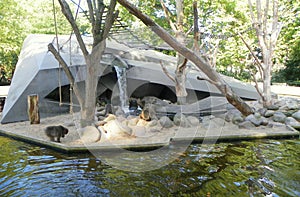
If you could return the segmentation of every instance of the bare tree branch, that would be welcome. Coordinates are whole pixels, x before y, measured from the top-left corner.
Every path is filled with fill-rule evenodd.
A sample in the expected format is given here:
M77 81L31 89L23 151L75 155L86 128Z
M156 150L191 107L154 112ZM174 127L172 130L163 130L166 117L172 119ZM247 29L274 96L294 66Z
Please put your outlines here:
M249 46L240 33L238 31L238 34L248 49L255 60L255 61L260 68L263 69L263 67L261 63L260 62L260 61L254 53L250 46Z
M183 71L186 67L187 61L188 61L185 57L184 60L182 64L181 65L180 64L178 68L179 72L183 72Z
M257 80L254 74L251 72L251 75L255 83L255 86L256 90L262 99L264 100L264 98L262 93L260 89L259 88Z
M102 39L106 39L108 36L110 30L115 20L118 16L118 10L115 14L114 12L116 4L116 0L110 0L110 4L108 8L108 14L107 12L105 23L103 28Z
M170 78L175 84L175 79L169 72L163 64L161 60L160 63L160 64L164 73L165 73L168 78Z
M166 7L163 1L164 0L160 0L161 5L164 11L165 16L172 30L175 32L177 31L177 29L175 25L171 19L169 13L170 15L170 10Z
M90 23L92 24L92 28L94 28L95 25L94 11L93 6L91 0L86 0L87 2L88 7L89 11L89 15ZM94 29L92 30L94 33Z
M83 54L85 57L89 54L84 43L82 38L78 27L73 16L69 6L66 2L65 0L58 0L61 6L62 10L62 12L65 16L71 25L78 42Z
M51 42L48 46L48 49L54 56L61 65L63 69L66 74L67 78L69 79L70 83L73 88L75 94L81 107L84 106L84 100L80 93L80 90L79 90L77 85L76 85L74 77L71 72L67 64L64 60L60 55Z
M265 32L266 34L267 30L267 24L268 16L269 4L269 0L266 0L265 11L264 9L263 24L263 32ZM265 34L264 37L265 43L267 43L267 37Z
M198 16L197 1L195 1L193 2L193 6L194 22L194 45L193 47L195 52L199 54L200 54L200 50L199 43L198 43L200 39L200 36L198 22L199 18Z

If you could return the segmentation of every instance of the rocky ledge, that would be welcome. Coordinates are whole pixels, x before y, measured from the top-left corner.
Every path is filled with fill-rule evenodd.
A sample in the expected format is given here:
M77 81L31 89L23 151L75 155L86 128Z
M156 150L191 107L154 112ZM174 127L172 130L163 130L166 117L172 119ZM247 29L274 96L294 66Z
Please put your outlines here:
M260 102L256 101L248 102L250 106L252 106L255 112L255 113L250 115L246 117L241 114L238 110L234 109L229 110L225 115L225 121L230 122L239 126L239 128L251 129L254 127L265 126L270 128L275 127L287 125L292 127L298 130L300 129L300 99L284 97L279 99L274 100L272 105L268 107L264 107Z

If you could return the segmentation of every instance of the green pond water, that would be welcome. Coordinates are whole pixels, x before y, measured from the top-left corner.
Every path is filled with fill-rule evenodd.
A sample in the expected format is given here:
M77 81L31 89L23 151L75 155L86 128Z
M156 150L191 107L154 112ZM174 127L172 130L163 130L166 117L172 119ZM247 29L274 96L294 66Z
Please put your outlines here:
M119 170L105 164L99 159L90 154L67 155L44 148L3 137L0 137L0 196L103 196L210 196L296 196L300 196L300 139L282 140L263 140L228 143L220 143L207 145L195 144L190 145L187 150L171 163L156 170L144 172L131 172Z

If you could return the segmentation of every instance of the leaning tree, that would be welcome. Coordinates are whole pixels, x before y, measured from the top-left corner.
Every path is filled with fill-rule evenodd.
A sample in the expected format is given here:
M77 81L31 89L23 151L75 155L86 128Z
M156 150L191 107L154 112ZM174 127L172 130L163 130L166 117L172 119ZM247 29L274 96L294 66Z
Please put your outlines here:
M245 115L253 114L253 109L244 102L240 97L235 94L228 84L225 83L225 82L217 71L208 64L204 59L188 48L179 42L165 30L146 15L143 13L136 7L132 4L126 0L117 0L120 4L126 8L129 12L137 17L163 40L167 43L179 53L187 59L191 61L207 76L206 80L215 85L219 89L222 94L224 94L228 101Z
M81 95L81 92L78 88L76 84L73 76L68 67L66 63L52 44L48 45L49 50L53 53L55 57L60 63L65 71L68 78L80 105L81 109L81 126L89 125L94 121L97 85L99 76L102 72L104 68L100 65L100 61L106 47L106 39L113 24L119 13L115 10L116 0L111 0L107 6L104 0L86 0L88 7L88 14L87 14L92 30L93 40L92 49L88 50L87 44L83 40L81 33L77 24L75 18L72 13L69 4L64 0L58 0L61 7L62 12L70 24L76 37L78 43L86 62L86 69L85 92L85 96Z

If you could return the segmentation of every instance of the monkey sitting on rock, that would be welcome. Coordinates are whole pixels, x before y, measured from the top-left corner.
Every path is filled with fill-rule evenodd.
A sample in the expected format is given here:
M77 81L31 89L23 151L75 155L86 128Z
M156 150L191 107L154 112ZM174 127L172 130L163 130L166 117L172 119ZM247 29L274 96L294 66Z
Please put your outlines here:
M68 129L60 125L58 126L49 126L44 129L45 133L50 139L51 141L55 141L55 137L57 138L57 142L60 142L60 138L65 136L68 132Z

